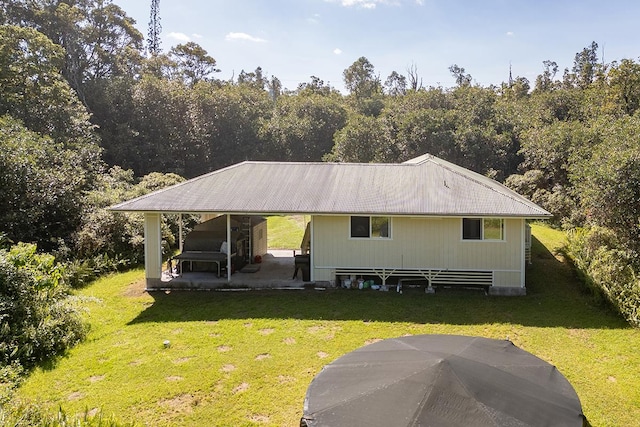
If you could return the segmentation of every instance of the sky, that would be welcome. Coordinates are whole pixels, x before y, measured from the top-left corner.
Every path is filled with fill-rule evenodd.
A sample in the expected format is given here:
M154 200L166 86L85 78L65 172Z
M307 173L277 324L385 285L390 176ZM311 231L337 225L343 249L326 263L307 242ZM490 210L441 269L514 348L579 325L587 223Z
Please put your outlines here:
M160 0L161 46L164 53L173 46L190 41L198 43L215 59L220 70L216 77L223 80L236 78L241 71L250 72L261 66L264 75L277 77L285 88L293 90L315 76L344 93L343 71L363 55L368 59L383 83L393 70L406 76L408 67L415 68L425 87L433 86L452 87L455 82L448 69L456 63L472 76L474 84L487 86L508 81L510 66L514 77L525 77L534 85L536 76L542 73L544 60L556 61L560 70L555 78L561 78L563 70L572 67L575 54L595 41L599 44L599 58L607 63L625 58L640 60L640 2L616 0L602 1L580 0L278 0ZM137 22L136 26L147 38L151 0L112 0Z

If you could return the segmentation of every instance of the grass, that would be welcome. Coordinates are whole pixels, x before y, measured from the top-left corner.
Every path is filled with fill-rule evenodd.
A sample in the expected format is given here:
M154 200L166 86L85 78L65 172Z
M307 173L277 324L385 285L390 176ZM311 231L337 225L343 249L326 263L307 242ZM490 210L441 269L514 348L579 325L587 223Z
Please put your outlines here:
M593 426L634 426L640 418L640 354L638 350L640 331L629 327L619 316L603 307L595 306L582 294L570 268L555 253L562 243L563 234L542 226L534 226L534 264L528 269L527 297L487 297L476 291L445 291L434 295L348 290L326 291L278 291L222 293L189 292L144 294L141 270L101 279L80 293L86 300L87 318L92 328L88 340L52 365L36 370L19 390L19 398L39 402L54 411L61 407L68 413L96 412L149 426L298 426L307 385L324 365L346 353L376 340L404 335L437 333L475 335L501 339L508 336L516 345L555 365L575 387L586 415Z
M303 237L306 225L309 220L307 216L305 221L305 216L300 215L298 216L273 216L267 217L268 231L267 235L268 247L272 249L300 249L301 242Z

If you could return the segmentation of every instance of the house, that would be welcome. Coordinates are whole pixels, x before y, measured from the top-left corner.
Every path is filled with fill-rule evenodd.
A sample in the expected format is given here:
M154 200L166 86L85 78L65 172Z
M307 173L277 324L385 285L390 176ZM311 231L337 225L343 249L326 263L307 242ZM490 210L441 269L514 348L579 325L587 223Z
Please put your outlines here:
M160 216L164 213L185 213L226 216L227 236L231 236L231 220L232 216L308 215L309 272L311 281L337 285L343 276L372 276L383 282L389 279L409 278L435 284L487 284L491 294L525 295L525 270L528 241L527 220L550 218L550 213L496 181L433 156L427 154L403 163L392 164L261 162L245 161L111 207L115 211L143 212L145 216L145 262L147 286L151 289L160 285L162 269L160 234ZM226 279L232 282L229 258Z

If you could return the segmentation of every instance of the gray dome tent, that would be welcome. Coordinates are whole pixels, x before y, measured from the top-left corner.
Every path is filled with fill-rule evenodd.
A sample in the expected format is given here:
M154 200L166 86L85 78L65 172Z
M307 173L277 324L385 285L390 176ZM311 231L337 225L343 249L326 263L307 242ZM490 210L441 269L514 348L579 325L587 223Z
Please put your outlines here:
M341 357L325 367L312 381L307 391L301 423L302 427L339 426L493 426L582 426L584 421L579 398L566 378L552 365L504 340L448 335L419 335L384 340L358 349Z

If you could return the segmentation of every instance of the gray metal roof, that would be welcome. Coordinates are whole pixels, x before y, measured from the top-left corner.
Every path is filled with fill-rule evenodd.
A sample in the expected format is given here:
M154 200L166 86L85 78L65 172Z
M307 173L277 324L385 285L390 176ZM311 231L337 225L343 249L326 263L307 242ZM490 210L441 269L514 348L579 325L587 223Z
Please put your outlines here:
M111 207L115 211L217 213L297 214L352 214L442 216L489 216L539 218L549 217L550 213L496 181L430 155L425 155L401 164L259 162L249 161L233 165Z

